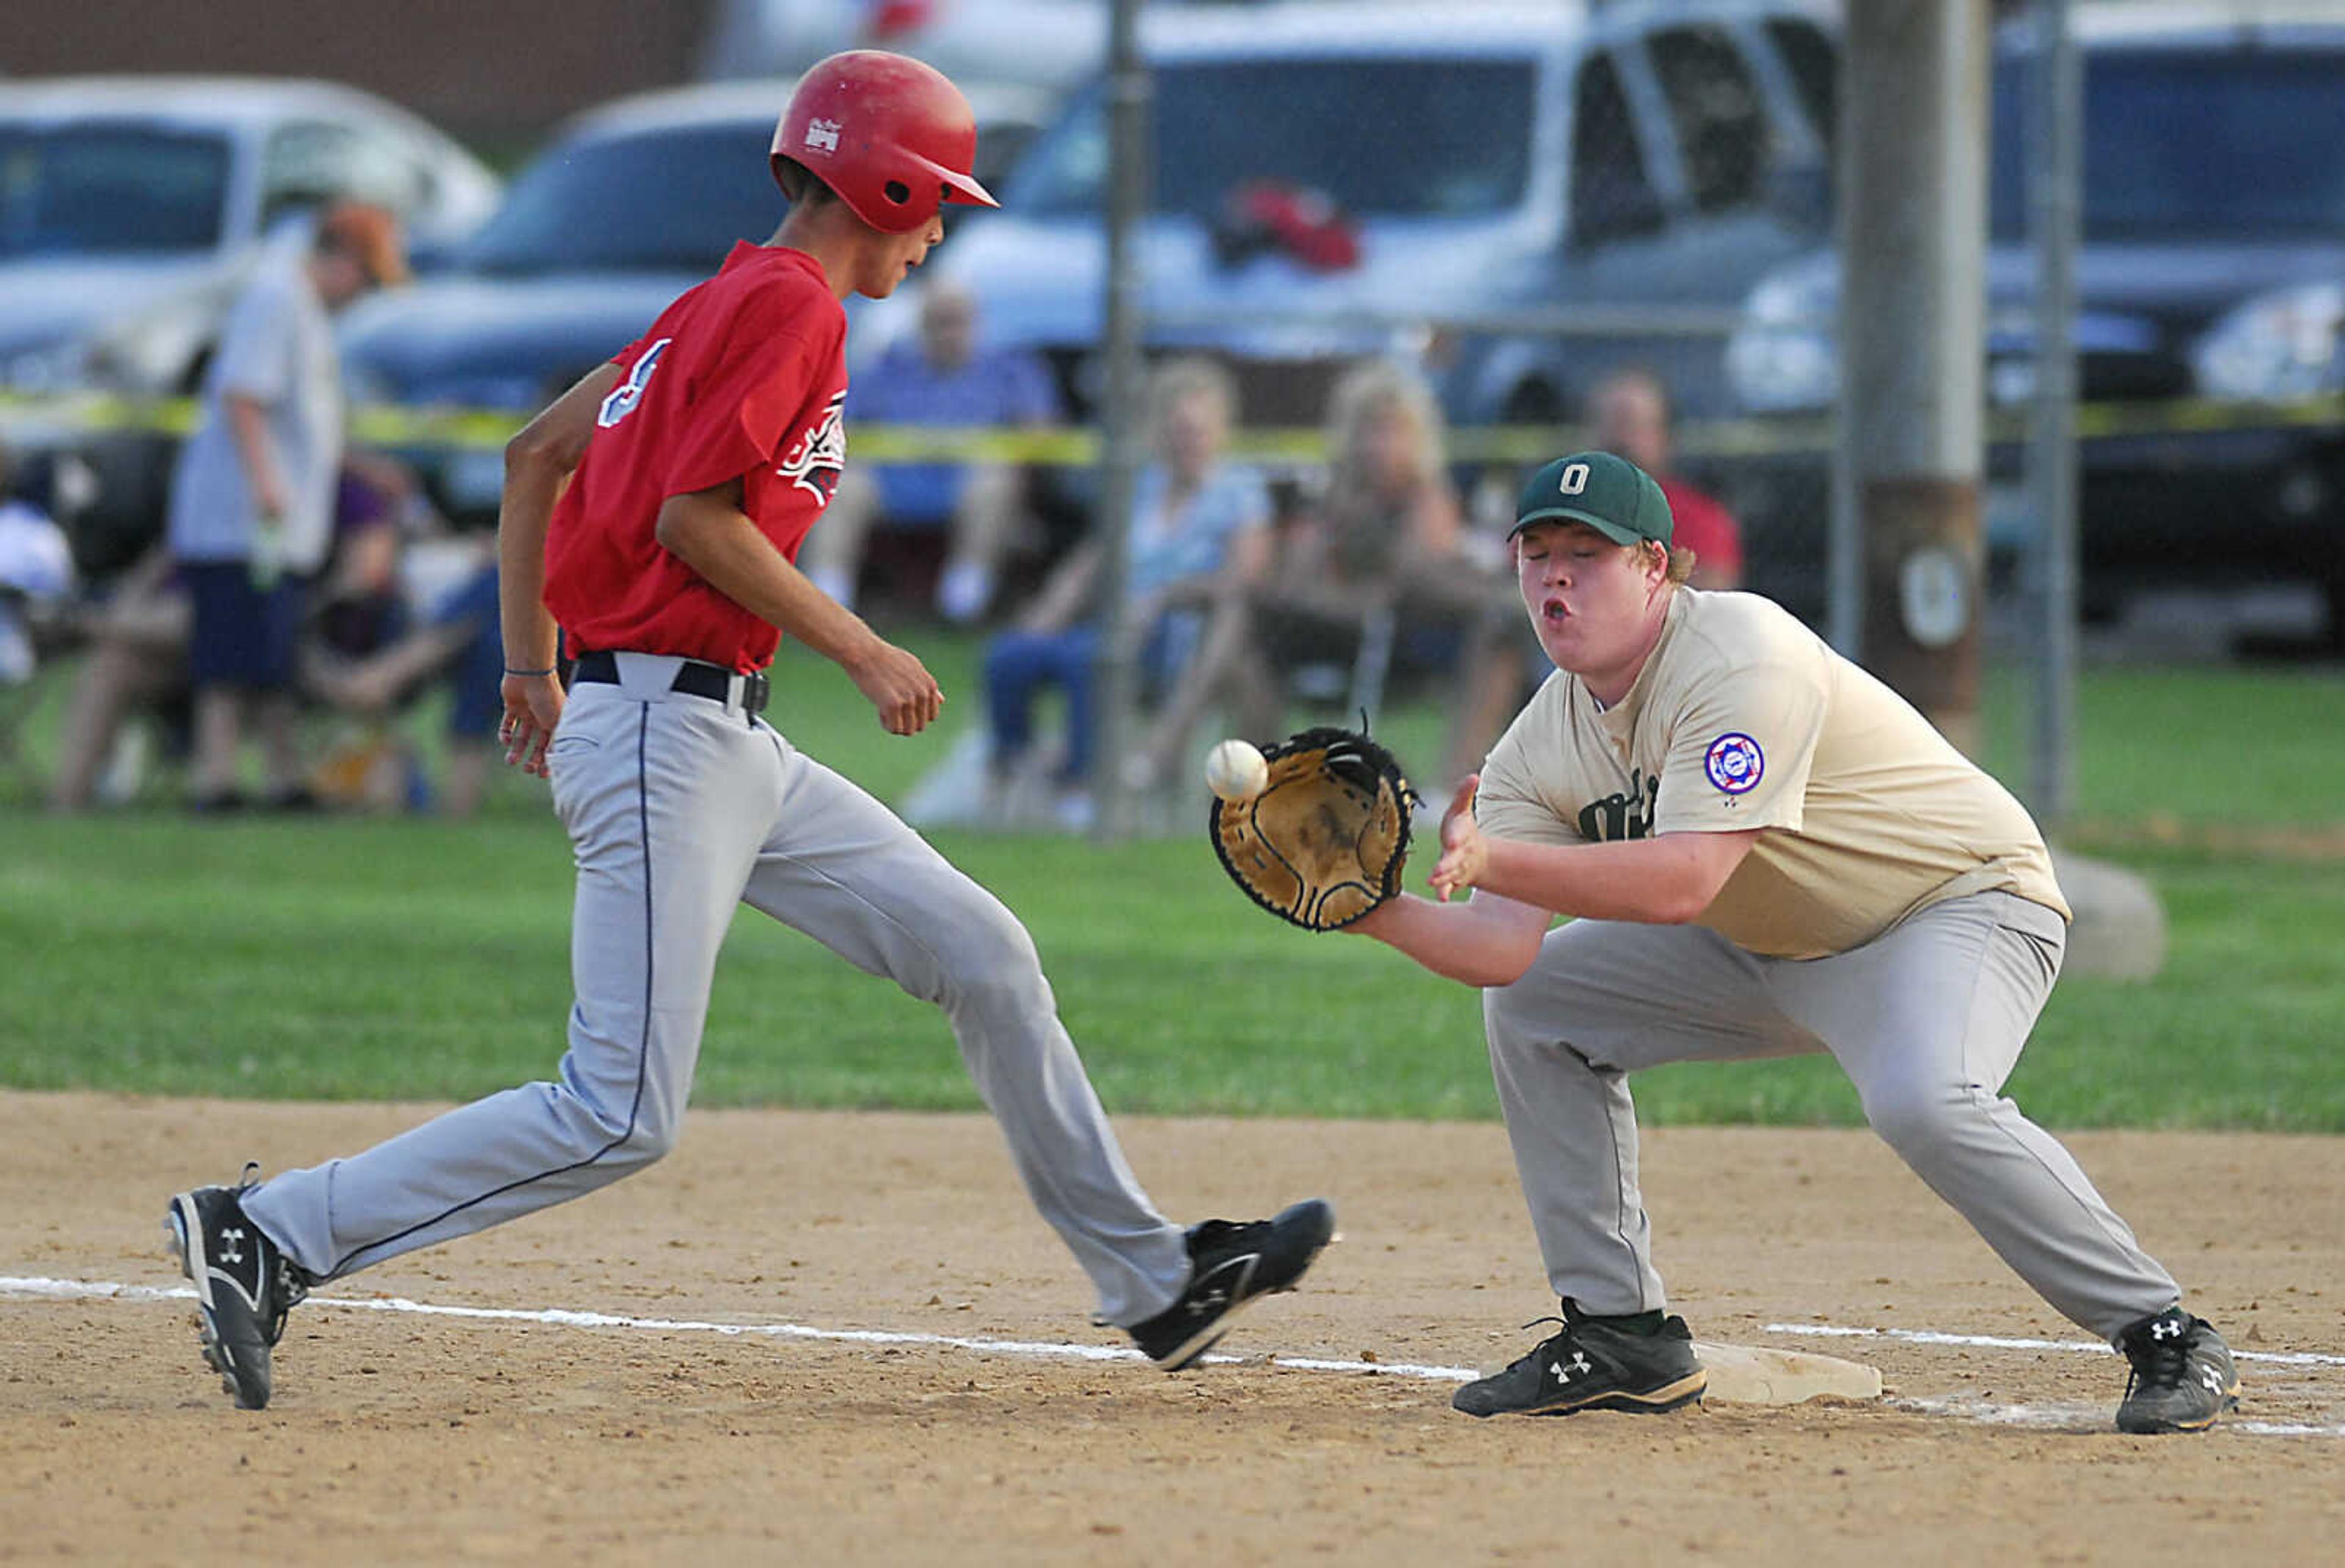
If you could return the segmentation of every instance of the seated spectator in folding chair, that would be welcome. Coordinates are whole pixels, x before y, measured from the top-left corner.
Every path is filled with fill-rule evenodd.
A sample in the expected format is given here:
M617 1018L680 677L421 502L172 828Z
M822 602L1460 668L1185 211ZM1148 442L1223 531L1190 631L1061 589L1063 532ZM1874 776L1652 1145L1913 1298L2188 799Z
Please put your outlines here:
M1424 383L1398 366L1372 361L1346 372L1331 395L1326 481L1298 519L1284 528L1268 583L1250 596L1251 642L1228 676L1241 733L1258 740L1283 735L1289 693L1278 673L1312 669L1341 671L1344 679L1314 695L1342 700L1349 710L1378 708L1387 676L1443 676L1454 669L1470 632L1506 588L1489 561L1478 560L1464 525L1459 498L1447 470L1443 421Z
M844 606L855 608L876 529L938 530L946 531L946 556L935 587L935 607L950 622L980 621L991 608L1005 558L1017 541L1030 506L1028 469L1016 461L982 459L965 461L898 462L848 468L818 526L807 536L799 562L815 583ZM852 379L847 408L850 422L930 427L1037 429L1057 424L1061 417L1056 388L1042 362L1031 354L988 349L980 340L974 299L958 286L940 280L929 284L921 303L918 340L899 341Z
M157 547L119 574L82 613L85 654L65 706L48 799L53 810L74 811L128 793L122 764L127 723L133 713L184 705L189 611L186 592L177 580L168 551Z
M53 810L74 811L130 794L139 769L125 748L141 733L127 726L140 713L162 717L174 754L188 750L190 601L168 549L158 545L113 582L101 602L85 607L81 619L86 652L66 703L48 800ZM320 577L319 596L297 632L296 674L306 678L320 657L356 659L400 632L403 611L398 601L401 531L423 504L411 478L393 463L349 451L337 483L333 551ZM320 695L303 678L299 688L304 695Z
M1136 478L1129 544L1125 627L1136 637L1142 685L1153 701L1151 721L1127 757L1132 782L1147 784L1175 766L1211 690L1206 676L1230 663L1228 651L1245 635L1244 594L1262 578L1270 560L1271 498L1259 474L1222 460L1236 414L1236 392L1228 372L1208 360L1171 361L1153 373L1149 390L1152 460ZM1103 580L1108 551L1095 537L1076 547L1044 585L1020 629L995 636L985 653L984 683L991 729L990 816L997 821L1034 744L1034 710L1041 693L1053 687L1066 695L1068 732L1065 751L1055 775L1055 816L1061 825L1079 829L1090 824L1097 724L1095 673L1103 634L1094 612L1111 589Z
M445 684L449 692L445 734L446 773L436 795L415 771L407 749L379 730L372 745L351 754L350 767L387 756L403 767L395 794L399 804L420 805L434 801L442 814L464 818L478 812L499 753L495 736L504 710L501 689L503 669L498 597L498 570L491 539L483 537L479 560L429 601L399 632L352 658L320 654L303 662L302 684L344 713L367 716L381 725L433 684ZM340 793L363 797L384 793L377 780L357 775L341 782Z

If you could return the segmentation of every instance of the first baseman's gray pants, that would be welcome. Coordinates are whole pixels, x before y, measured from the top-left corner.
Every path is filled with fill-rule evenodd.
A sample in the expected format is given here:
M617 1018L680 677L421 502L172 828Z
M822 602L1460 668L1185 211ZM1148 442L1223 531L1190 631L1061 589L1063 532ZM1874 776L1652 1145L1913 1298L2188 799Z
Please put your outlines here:
M2003 892L1951 899L1918 913L1862 948L1809 961L1757 957L1705 928L1579 920L1550 931L1532 968L1516 984L1485 993L1485 1017L1494 1077L1551 1287L1593 1314L1633 1313L1665 1304L1639 1189L1637 1128L1624 1074L1670 1061L1736 1059L1829 1050L1856 1087L1869 1124L2016 1272L2066 1317L2105 1338L2179 1300L2175 1280L2145 1253L2066 1150L1999 1093L2057 976L2066 927L2056 912Z
M330 1279L577 1197L645 1168L676 1142L692 1081L718 950L737 905L746 902L945 1010L978 1089L998 1119L1031 1199L1092 1279L1101 1320L1129 1326L1170 1306L1190 1274L1183 1231L1156 1212L1135 1181L1058 1013L1029 934L1007 909L865 792L729 705L667 690L678 660L621 654L622 684L582 684L573 692L552 749L553 794L578 862L572 951L575 996L559 1079L505 1091L447 1114L355 1157L279 1175L246 1199L246 1211L307 1271Z

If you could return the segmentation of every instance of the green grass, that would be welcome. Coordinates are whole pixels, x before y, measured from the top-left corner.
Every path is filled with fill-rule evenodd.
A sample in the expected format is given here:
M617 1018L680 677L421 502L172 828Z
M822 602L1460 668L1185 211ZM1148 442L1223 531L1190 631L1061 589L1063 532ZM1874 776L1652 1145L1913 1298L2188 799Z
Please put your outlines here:
M2079 823L2200 824L2220 828L2345 825L2345 669L2330 666L2118 667L2092 670L2080 681L2074 789ZM2023 794L2030 778L2026 673L2015 669L1997 671L1988 685L1985 764Z
M298 1098L463 1098L547 1073L559 1054L567 1000L568 850L533 785L513 780L480 821L339 819L190 823L166 808L54 819L19 806L0 814L0 1083L20 1087ZM2345 677L2238 671L2125 672L2088 678L2080 713L2079 779L2096 809L2086 845L2149 875L2167 904L2170 961L2152 984L2064 980L2011 1087L2049 1125L2345 1129L2345 1073L2335 1057L2345 1008L2345 855L2215 851L2200 840L2249 828L2334 838L2345 746ZM1294 933L1244 906L1200 836L1102 847L1081 840L940 835L941 847L1026 918L1103 1097L1115 1110L1447 1118L1494 1116L1476 996L1362 939ZM757 916L743 915L720 965L695 1098L703 1105L969 1108L977 1103L939 1015ZM1638 1079L1648 1121L1856 1124L1855 1098L1828 1061L1662 1068ZM836 671L786 658L775 718L807 748L889 797L898 795L945 750L943 739L888 737ZM967 640L930 638L919 647L955 698L947 726L974 720L973 649ZM1408 761L1431 755L1441 718L1426 706L1398 712L1382 727Z

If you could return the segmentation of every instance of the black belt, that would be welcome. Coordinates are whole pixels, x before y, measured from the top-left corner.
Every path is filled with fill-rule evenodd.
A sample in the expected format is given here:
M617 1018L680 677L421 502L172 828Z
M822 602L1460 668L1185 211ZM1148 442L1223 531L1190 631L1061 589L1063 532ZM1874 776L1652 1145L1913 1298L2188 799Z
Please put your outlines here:
M679 666L669 689L724 703L731 700L736 672L716 664L687 659ZM620 683L615 654L605 650L582 653L575 662L572 676L574 683ZM741 705L746 713L754 718L766 708L769 698L769 680L763 671L741 675Z

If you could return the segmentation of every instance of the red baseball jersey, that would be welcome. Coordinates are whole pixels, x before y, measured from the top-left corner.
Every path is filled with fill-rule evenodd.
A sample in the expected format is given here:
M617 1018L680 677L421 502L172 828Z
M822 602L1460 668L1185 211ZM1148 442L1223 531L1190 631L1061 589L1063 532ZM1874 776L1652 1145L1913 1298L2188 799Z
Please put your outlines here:
M845 314L817 262L803 251L737 243L718 274L675 300L641 339L615 359L626 375L602 403L597 428L550 521L545 602L567 634L570 652L622 651L685 655L746 673L769 663L779 642L777 630L724 595L656 541L656 519L665 499L743 479L745 513L793 561L807 532L834 492L844 458Z

